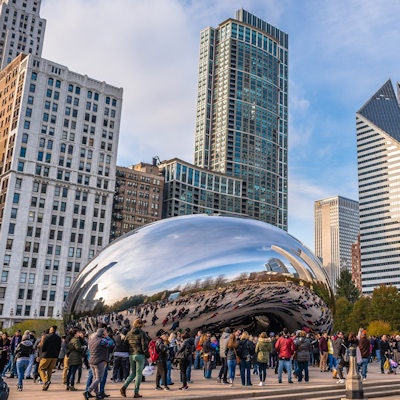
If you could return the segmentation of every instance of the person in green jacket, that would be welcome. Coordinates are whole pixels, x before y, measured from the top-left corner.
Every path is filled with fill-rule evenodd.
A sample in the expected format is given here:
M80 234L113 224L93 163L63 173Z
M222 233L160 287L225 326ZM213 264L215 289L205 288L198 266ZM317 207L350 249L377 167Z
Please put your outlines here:
M272 346L271 339L267 336L266 332L262 332L259 336L256 346L255 350L256 358L259 368L259 377L260 381L259 386L264 386L266 378L266 370L268 366L270 355L271 349L272 351Z
M83 333L81 330L75 329L72 337L67 345L68 363L67 385L66 388L67 391L75 391L77 390L74 385L75 381L75 375L78 370L82 365L82 361L84 349L82 345L83 345Z

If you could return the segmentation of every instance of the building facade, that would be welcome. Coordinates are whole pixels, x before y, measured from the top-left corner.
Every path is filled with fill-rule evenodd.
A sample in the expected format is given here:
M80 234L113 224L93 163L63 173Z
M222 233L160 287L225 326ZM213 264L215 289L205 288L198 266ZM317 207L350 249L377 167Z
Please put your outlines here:
M371 294L375 287L382 285L393 285L400 289L400 204L399 200L400 192L400 107L392 83L388 80L361 108L356 114L359 199L360 205L360 233L362 288L364 294ZM397 91L400 92L400 84L397 82Z
M194 161L196 166L243 180L243 214L287 230L287 201L288 179L287 173L288 147L288 35L264 21L242 9L236 12L236 18L224 21L216 28L209 27L201 32Z
M350 272L352 263L352 245L356 240L359 233L359 205L357 201L338 196L328 198L316 201L314 205L315 235L315 253L322 261L322 263L327 272L334 290L342 268L347 268Z
M40 13L41 0L0 0L0 30L1 34L0 43L0 69L4 68L17 56L21 53L32 54L40 57L42 53L43 44L46 25L46 19L40 18L39 11Z
M242 196L243 184L242 180L222 174L204 169L176 158L171 160L161 162L159 166L165 180L163 207L163 218L167 218L176 216L205 213L209 215L222 213L239 216L243 214L243 200Z
M162 215L162 210L164 183L164 178L155 162L151 164L141 162L130 167L123 167L117 166L116 175L116 183L113 208L111 234L110 239L111 241L125 234L132 230L147 224L161 219Z
M116 158L118 143L122 97L122 89L107 84L70 71L65 66L31 55L21 54L0 72L0 195L0 322L7 326L25 318L44 317L60 318L64 301L74 278L90 259L94 257L109 241L113 198L115 187Z

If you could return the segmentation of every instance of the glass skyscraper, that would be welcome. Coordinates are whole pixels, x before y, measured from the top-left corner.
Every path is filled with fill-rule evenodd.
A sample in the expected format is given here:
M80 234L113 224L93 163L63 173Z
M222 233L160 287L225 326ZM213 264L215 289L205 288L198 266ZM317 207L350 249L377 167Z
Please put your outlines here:
M367 102L356 114L359 200L360 212L360 243L362 291L366 294L372 293L373 289L382 284L400 287L400 183L400 109L398 100L390 80L388 80ZM397 82L397 90L400 91L400 84Z
M243 179L243 202L242 213L256 219L267 222L287 230L288 149L288 35L264 21L242 9L236 12L236 18L224 21L216 28L207 28L201 32L195 143L195 165L213 171Z

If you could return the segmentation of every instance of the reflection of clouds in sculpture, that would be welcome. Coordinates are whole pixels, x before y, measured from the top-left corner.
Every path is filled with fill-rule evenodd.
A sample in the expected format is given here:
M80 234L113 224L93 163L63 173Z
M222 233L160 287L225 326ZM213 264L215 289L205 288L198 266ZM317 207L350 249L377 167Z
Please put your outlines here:
M85 267L75 281L66 302L66 313L87 310L101 298L105 304L110 306L121 298L137 295L149 295L167 290L182 289L189 284L193 284L222 276L229 282L245 274L267 274L269 281L289 277L325 287L330 296L332 295L327 278L319 262L307 248L286 232L268 224L250 219L218 216L192 215L167 219L150 224L131 232L112 243ZM96 299L91 298L96 284Z

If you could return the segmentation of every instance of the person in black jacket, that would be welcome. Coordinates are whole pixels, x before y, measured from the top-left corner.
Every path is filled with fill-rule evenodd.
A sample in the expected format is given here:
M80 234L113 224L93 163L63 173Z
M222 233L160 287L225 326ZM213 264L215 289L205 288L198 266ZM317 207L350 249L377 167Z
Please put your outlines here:
M21 341L18 345L15 352L16 362L16 366L18 378L18 383L17 388L18 392L23 390L23 380L25 372L29 364L30 357L33 352L33 344L30 338L29 334L24 334Z
M192 354L194 350L194 340L190 336L188 332L186 332L180 337L183 341L178 347L176 354L176 357L179 361L180 372L182 384L182 387L179 388L179 390L187 390L188 388L187 381L188 383L187 376L187 369L190 362L191 362Z
M170 390L167 384L167 370L168 348L168 334L162 330L159 334L156 340L156 349L158 354L158 358L156 362L157 367L156 376L156 390ZM162 379L163 387L160 386L160 379Z
M381 365L381 373L384 374L384 367L385 361L389 359L391 354L391 350L387 335L383 335L380 342ZM393 372L389 362L389 373Z
M38 371L43 384L42 390L47 391L51 383L52 372L55 367L61 347L61 337L56 334L57 326L52 326L49 331L49 334L46 335L43 341L42 352L42 357L39 363Z

